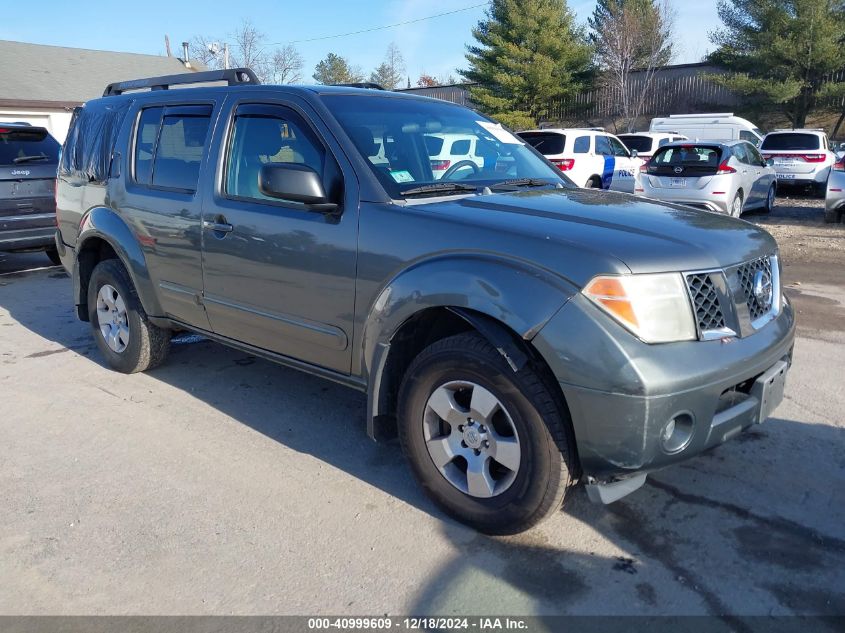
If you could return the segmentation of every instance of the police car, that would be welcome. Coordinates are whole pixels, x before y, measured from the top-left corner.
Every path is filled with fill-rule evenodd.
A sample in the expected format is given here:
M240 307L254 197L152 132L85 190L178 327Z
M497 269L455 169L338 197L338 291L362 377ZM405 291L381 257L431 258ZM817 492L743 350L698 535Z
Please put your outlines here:
M580 187L608 189L633 193L634 189L635 175L643 161L637 157L637 153L629 151L619 138L600 129L545 129L520 132L518 136L531 145L541 153Z

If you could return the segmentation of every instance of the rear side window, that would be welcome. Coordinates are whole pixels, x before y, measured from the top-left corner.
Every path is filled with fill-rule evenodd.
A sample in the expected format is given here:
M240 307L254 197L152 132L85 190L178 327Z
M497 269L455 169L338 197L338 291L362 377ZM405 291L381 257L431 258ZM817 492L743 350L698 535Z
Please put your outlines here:
M139 116L135 139L135 180L140 184L162 188L193 192L197 187L200 167L208 134L212 107L208 105L176 105L174 106L144 108Z
M564 152L566 137L565 135L551 132L527 132L518 135L542 154L549 155L560 154Z
M585 154L589 153L590 149L590 136L580 136L575 139L574 143L573 152L577 154Z
M599 135L595 137L596 146L595 151L596 155L608 156L612 156L613 152L608 137Z
M131 101L109 98L89 102L85 106L75 109L61 155L59 174L64 177L79 178L89 182L102 184L108 179L116 141Z
M635 150L640 153L651 153L653 139L651 137L638 135L624 135L619 137L629 150Z
M819 136L813 134L797 133L772 133L765 137L760 149L771 151L776 150L786 151L799 150L818 150L820 147L820 141Z
M4 127L0 123L0 165L43 164L57 163L59 154L59 143L42 127Z
M459 140L452 143L450 154L454 155L460 155L458 156L468 155L470 150L470 140L466 139L464 140Z

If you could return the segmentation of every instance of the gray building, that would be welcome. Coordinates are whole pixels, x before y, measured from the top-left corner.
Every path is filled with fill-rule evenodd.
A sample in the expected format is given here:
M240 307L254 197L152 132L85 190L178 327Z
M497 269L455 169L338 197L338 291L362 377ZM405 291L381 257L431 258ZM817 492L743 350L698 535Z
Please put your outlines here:
M0 105L0 121L22 121L46 127L60 142L64 141L73 108L87 100L101 96L106 85L113 82L143 77L182 73L205 68L177 57L172 57L41 45L4 40L0 40Z

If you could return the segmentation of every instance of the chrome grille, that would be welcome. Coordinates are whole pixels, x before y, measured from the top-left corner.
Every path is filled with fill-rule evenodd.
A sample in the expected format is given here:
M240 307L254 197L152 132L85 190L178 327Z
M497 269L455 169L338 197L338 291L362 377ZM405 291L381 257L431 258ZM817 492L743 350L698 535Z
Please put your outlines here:
M743 296L736 299L745 301L752 322L767 314L772 308L772 303L776 290L774 287L767 300L763 301L758 300L753 291L754 281L755 276L759 271L763 271L769 281L773 281L771 257L764 257L742 264L737 270L738 282Z
M703 334L709 331L723 330L726 326L725 317L720 305L719 297L711 277L711 273L695 273L686 275L686 280L696 316L699 332Z

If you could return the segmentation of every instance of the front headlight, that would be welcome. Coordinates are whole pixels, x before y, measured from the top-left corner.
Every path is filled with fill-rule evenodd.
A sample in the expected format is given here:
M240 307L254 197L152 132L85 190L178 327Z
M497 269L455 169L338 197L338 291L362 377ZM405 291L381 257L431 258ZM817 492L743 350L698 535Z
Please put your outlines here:
M585 296L641 339L648 343L658 343L691 340L697 339L696 326L684 279L680 273L662 273L658 274L636 274L613 276L598 276L592 279L582 291Z

